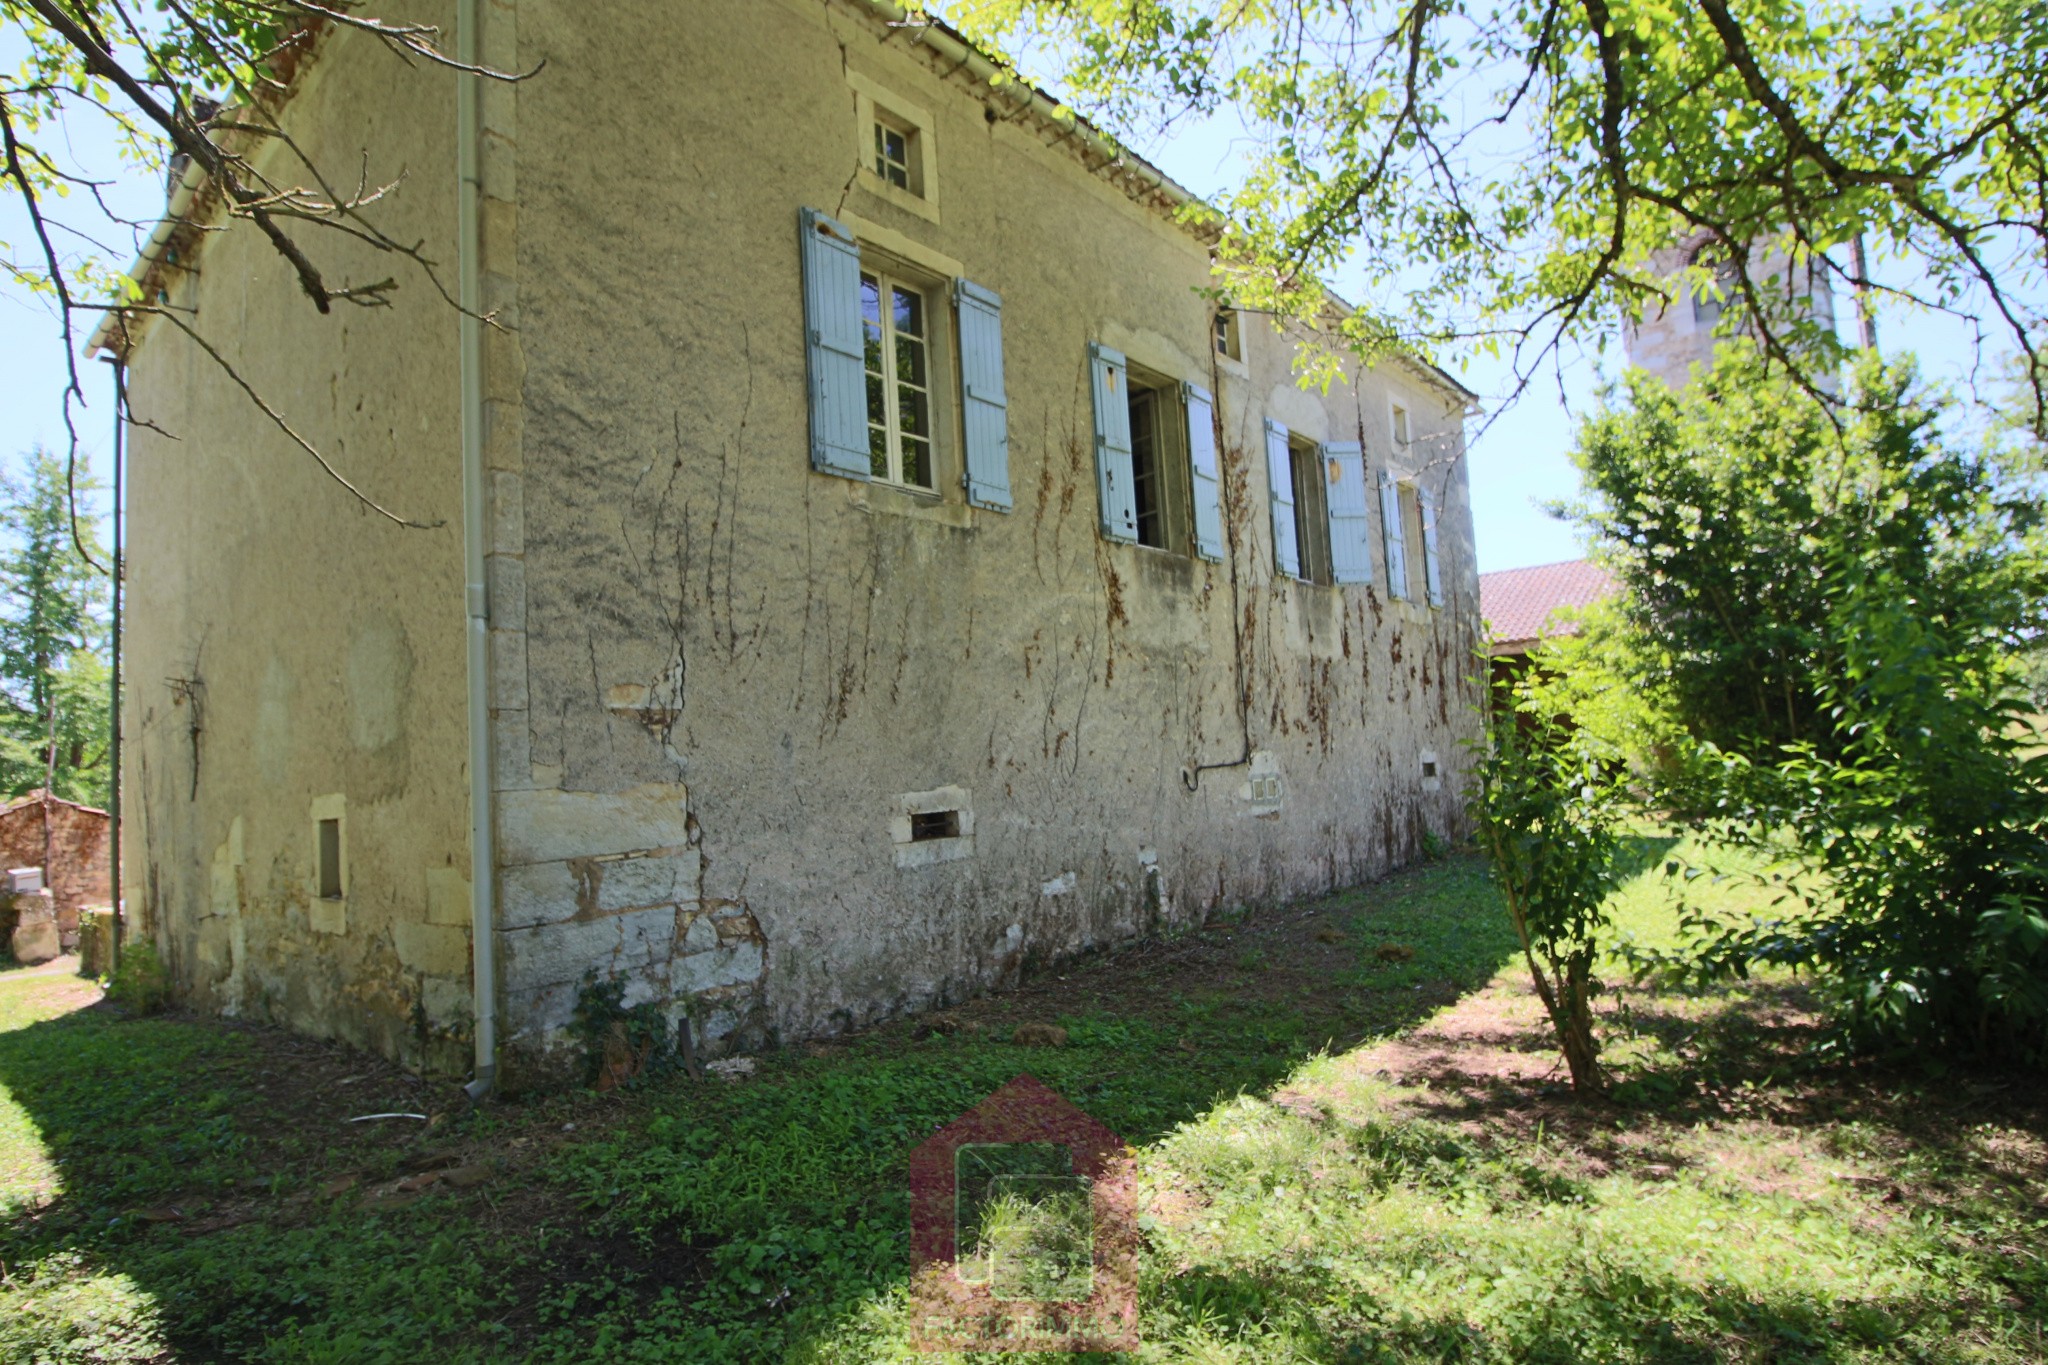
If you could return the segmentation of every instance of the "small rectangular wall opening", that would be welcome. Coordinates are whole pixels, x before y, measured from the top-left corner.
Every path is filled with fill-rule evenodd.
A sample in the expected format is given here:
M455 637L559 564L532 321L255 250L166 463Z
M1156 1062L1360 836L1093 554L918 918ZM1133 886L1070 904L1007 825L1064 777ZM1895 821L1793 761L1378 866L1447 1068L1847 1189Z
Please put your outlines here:
M911 842L919 842L960 837L960 813L956 810L937 810L911 813Z
M317 822L318 894L323 899L338 900L343 897L341 858L341 827L339 818L323 818Z

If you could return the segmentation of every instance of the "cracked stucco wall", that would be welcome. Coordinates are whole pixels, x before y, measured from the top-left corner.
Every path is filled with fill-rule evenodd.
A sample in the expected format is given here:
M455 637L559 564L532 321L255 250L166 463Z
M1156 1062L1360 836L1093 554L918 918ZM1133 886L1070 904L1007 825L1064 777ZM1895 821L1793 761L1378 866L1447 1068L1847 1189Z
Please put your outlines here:
M520 488L523 633L497 657L523 674L500 683L504 798L504 825L589 826L508 871L506 1001L515 1046L542 1051L559 1035L579 971L600 960L696 1022L715 1048L841 1029L1002 984L1025 965L1232 906L1318 891L1382 872L1458 826L1477 596L1457 401L1398 366L1352 374L1325 396L1295 386L1289 340L1253 325L1244 367L1212 362L1203 245L1110 185L849 5L808 0L613 5L602 24L564 0L520 0L516 60L547 74L517 88L517 251L491 264L516 279L522 405L502 460ZM914 260L947 262L1003 296L1014 513L968 510L946 470L942 504L810 472L796 222L800 207L820 207ZM1091 338L1120 347L1138 365L1215 389L1223 418L1237 571L1099 538L1086 353ZM1374 589L1274 580L1260 424L1269 414L1314 440L1363 439L1374 470L1394 459L1441 499L1445 607L1389 601L1376 543ZM929 113L942 193L935 218L875 194L856 174L856 94L879 89ZM972 824L946 857L902 857L914 799L950 789ZM1279 779L1256 800L1247 768L1210 771L1190 794L1182 768L1238 756L1240 637L1254 771ZM602 887L641 858L663 889L605 898ZM1415 448L1392 452L1388 402L1409 407ZM704 915L737 922L715 948ZM513 923L528 892L547 920Z
M1030 965L1108 941L1379 874L1458 826L1477 600L1457 399L1402 366L1350 374L1323 396L1294 384L1291 339L1249 326L1243 366L1211 356L1206 248L979 93L841 0L619 0L598 10L560 0L484 0L486 61L542 75L486 89L483 206L486 386L493 749L500 849L503 1030L512 1053L544 1057L593 971L690 1018L711 1051L847 1028L1011 982ZM134 362L138 407L186 440L136 434L131 569L129 875L192 1000L463 1070L470 1018L455 316L414 281L393 310L317 319L253 232L220 234L175 289L353 476L439 531L403 532L359 515L175 336L149 336ZM796 222L800 207L821 207L918 260L948 262L1003 296L1014 512L995 515L960 503L954 439L940 503L810 472ZM1094 339L1218 395L1234 562L1214 565L1100 539L1085 346ZM1390 601L1375 527L1374 587L1319 587L1274 577L1261 423L1270 414L1311 440L1363 440L1372 470L1393 462L1440 498L1445 606ZM330 160L409 172L393 225L453 266L453 88L344 35L329 40L290 111ZM930 112L942 198L936 219L876 195L855 176L854 77ZM315 821L337 811L346 824L346 896L314 895ZM956 811L957 837L908 843L919 815ZM1389 401L1410 410L1414 450L1391 450ZM415 4L400 11L448 21L452 5Z
M342 1038L422 1065L464 1066L470 1021L460 488L456 448L456 317L405 264L311 229L304 233L331 279L402 281L391 308L314 312L283 262L251 227L216 233L166 281L170 300L357 485L408 517L445 523L439 530L401 530L361 509L264 418L192 344L160 323L144 334L131 359L135 412L163 430L132 429L125 688L127 897L193 1005ZM330 35L306 71L287 120L321 165L406 182L381 210L383 226L448 266L453 223L454 85L408 69L356 35ZM320 815L341 820L348 868L344 897L324 900L314 879ZM392 16L448 22L453 5L401 3ZM274 145L262 164L288 183L301 175Z

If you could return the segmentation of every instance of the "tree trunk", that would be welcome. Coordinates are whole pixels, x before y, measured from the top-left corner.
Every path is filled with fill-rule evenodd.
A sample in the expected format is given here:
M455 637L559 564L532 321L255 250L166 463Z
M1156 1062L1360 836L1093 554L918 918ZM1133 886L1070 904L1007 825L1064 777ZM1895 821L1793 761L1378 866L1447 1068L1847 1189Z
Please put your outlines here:
M1607 1077L1597 1060L1597 1045L1593 1037L1590 1001L1591 953L1578 953L1565 960L1562 972L1554 961L1550 965L1557 978L1555 985L1538 958L1529 934L1524 911L1511 892L1506 896L1509 912L1521 942L1534 987L1552 1023L1572 1079L1574 1093L1584 1098L1605 1093Z

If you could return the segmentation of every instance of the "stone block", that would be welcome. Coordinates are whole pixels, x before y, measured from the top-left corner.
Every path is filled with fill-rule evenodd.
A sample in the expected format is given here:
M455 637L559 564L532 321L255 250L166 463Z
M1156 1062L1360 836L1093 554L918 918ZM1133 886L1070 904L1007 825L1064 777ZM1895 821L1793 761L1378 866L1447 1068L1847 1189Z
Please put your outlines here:
M531 760L531 734L526 711L500 711L493 712L491 727L493 744L492 777L494 788L501 791L531 788L534 784Z
M625 973L666 959L673 947L675 912L671 906L602 918L545 925L501 934L502 978L508 991L533 991L549 985L577 982L594 969L600 977Z
M719 987L753 981L761 975L764 963L761 944L750 941L741 941L705 952L691 953L675 959L670 966L671 990L678 995L689 995Z
M491 472L489 486L489 511L491 530L490 547L495 554L524 554L523 482L519 474L501 470Z
M527 604L524 560L510 555L491 555L486 560L490 627L495 630L525 630Z
M525 710L528 704L527 639L523 630L492 630L489 639L493 708L501 710Z
M615 793L539 789L501 793L499 808L500 861L511 866L687 846L687 791L681 784L650 784Z
M464 929L445 925L400 922L393 926L394 945L401 962L407 970L430 976L467 979L470 968L469 935Z
M39 965L51 961L60 955L59 930L53 918L19 922L12 932L10 950L17 963L29 966Z
M601 913L662 904L693 903L697 898L700 855L693 849L677 853L625 859L607 859L591 864L597 877L596 906Z
M690 923L682 941L682 952L687 953L700 953L716 948L721 940L714 920L709 915L700 915Z
M499 924L502 930L524 929L573 919L579 910L579 882L567 861L508 866L500 872Z

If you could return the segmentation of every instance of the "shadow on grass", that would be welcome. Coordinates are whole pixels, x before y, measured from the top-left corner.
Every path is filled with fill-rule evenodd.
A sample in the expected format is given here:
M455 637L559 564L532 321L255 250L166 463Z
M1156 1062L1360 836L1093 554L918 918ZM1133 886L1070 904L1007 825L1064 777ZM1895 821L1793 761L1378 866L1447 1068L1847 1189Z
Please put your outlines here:
M1640 834L1624 839L1617 861L1617 883L1625 883L1658 867L1683 840L1678 836Z
M365 1057L308 1070L304 1039L192 1019L123 1020L96 1009L0 1034L0 1080L63 1173L53 1201L0 1223L0 1261L77 1285L119 1275L153 1306L155 1340L174 1353L206 1359L776 1360L793 1341L901 1284L908 1270L906 1153L922 1139L1024 1071L1037 1076L1134 1144L1150 1142L1234 1095L1272 1087L1318 1050L1347 1048L1410 1024L1494 975L1514 945L1480 866L1457 860L1306 904L1274 908L1211 931L1114 950L1040 974L1017 991L947 1011L950 1033L910 1020L833 1045L770 1054L746 1083L664 1081L623 1096L537 1097L445 1123L434 1138L345 1131L334 1069L379 1066ZM434 1197L388 1212L325 1190L337 1176L390 1177L445 1148L461 1154L543 1153L473 1197ZM0 1330L0 1356L42 1353L71 1327L20 1318ZM1070 1040L1061 1048L1014 1046L1008 1033L1023 1020L1059 1022ZM1388 964L1371 950L1389 939L1413 947L1414 959ZM271 1121L316 1108L324 1127Z
M1704 1293L1697 1283L1632 1267L1583 1264L1553 1277L1534 1277L1509 1289L1482 1281L1420 1307L1411 1299L1360 1292L1355 1283L1317 1266L1230 1272L1201 1271L1167 1281L1151 1306L1160 1335L1150 1342L1162 1359L1280 1360L1348 1365L1381 1362L1509 1361L1569 1365L1592 1361L1648 1361L1703 1365L1732 1359L1782 1361L1888 1358L1930 1320L1955 1310L1954 1302L1878 1292L1849 1305L1797 1287L1766 1295L1726 1288ZM1979 1359L1978 1343L1961 1340L1926 1343L1924 1336L1905 1351L1914 1360L1959 1361ZM1486 1326L1477 1326L1466 1309L1481 1295L1491 1300Z

